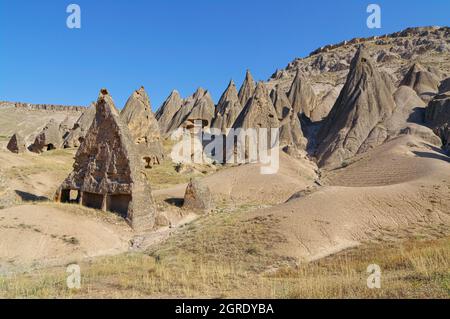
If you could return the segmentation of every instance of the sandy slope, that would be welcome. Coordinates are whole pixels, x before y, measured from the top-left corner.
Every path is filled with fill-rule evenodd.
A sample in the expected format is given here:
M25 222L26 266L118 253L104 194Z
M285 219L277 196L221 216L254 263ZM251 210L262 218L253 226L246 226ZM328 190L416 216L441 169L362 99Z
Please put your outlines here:
M266 175L261 174L261 164L253 164L237 166L228 168L203 178L202 182L208 185L217 203L224 202L237 205L242 204L278 204L284 202L294 193L314 184L317 177L316 171L318 167L313 163L304 159L298 160L288 156L280 151L280 165L279 170L276 174ZM167 189L154 191L155 198L183 198L186 187L186 183Z
M26 110L7 108L2 107L0 110L0 136L9 137L18 132L25 138L27 143L31 144L38 133L52 118L58 123L61 123L67 116L69 119L69 123L74 123L81 114L79 114L72 112L58 112L50 111Z
M75 150L67 150L53 151L47 154L40 155L29 152L20 155L14 154L5 150L0 150L0 176L7 181L4 191L8 193L9 199L5 197L0 197L0 206L9 207L12 202L11 198L16 198L15 201L20 200L29 201L47 199L51 199L63 179L67 176L71 169L74 154Z
M335 172L330 173L329 178L331 184L348 186L326 186L305 197L294 199L278 206L255 211L241 218L247 221L276 217L272 231L281 234L286 240L275 243L274 250L284 255L300 259L312 260L358 244L364 241L376 239L380 237L397 238L407 234L415 235L423 231L440 233L450 227L450 159L410 136L404 136L366 154L354 164Z
M128 250L131 232L128 226L123 222L113 223L94 216L91 210L92 215L77 213L73 211L67 211L69 207L62 205L58 206L38 205L24 205L11 208L0 210L0 273L26 266L34 266L60 264L78 261L83 258L122 252Z

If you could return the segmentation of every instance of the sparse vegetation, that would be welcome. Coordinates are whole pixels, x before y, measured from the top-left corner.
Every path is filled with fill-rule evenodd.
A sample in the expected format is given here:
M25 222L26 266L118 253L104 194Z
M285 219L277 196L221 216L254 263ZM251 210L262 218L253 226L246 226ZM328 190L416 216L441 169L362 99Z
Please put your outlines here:
M73 237L70 237L66 235L65 235L61 237L61 241L62 240L66 243L73 245L79 245L79 240L76 238L72 236Z
M184 183L188 183L190 179L195 176L202 175L194 173L182 174L177 172L175 168L176 164L169 159L164 161L159 165L157 165L150 169L147 169L146 172L148 178L151 183L153 189L161 189L170 187L179 184Z
M266 245L283 238L266 238L270 233L266 230L274 220L251 220L246 224L238 224L234 214L220 213L213 216L206 216L195 222L188 224L163 244L144 253L129 253L116 256L98 258L81 264L82 274L82 288L78 290L67 290L65 268L61 267L0 278L0 297L62 297L66 298L81 297L119 298L124 297L200 297L309 298L450 298L450 236L432 240L409 239L399 242L369 243L314 262L297 264L292 260L267 253ZM382 268L381 289L367 289L367 265L376 263Z

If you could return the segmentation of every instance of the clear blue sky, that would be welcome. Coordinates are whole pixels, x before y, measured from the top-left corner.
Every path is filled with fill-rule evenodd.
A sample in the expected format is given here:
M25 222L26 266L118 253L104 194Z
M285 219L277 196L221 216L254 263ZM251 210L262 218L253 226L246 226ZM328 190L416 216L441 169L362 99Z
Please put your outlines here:
M232 77L240 86L246 69L250 69L257 80L265 80L278 68L283 68L296 57L303 57L318 47L352 38L390 33L411 26L436 25L450 25L450 0L407 1L403 0L371 1L348 0L344 1L255 0L92 0L50 1L0 0L0 100L23 101L27 102L84 105L96 99L99 89L104 86L109 89L120 109L134 89L143 84L149 93L155 111L172 89L178 89L183 96L190 95L199 85L209 90L216 102ZM81 5L82 28L77 31L66 28L66 8L71 2ZM379 3L382 9L382 29L368 29L366 8L369 3Z

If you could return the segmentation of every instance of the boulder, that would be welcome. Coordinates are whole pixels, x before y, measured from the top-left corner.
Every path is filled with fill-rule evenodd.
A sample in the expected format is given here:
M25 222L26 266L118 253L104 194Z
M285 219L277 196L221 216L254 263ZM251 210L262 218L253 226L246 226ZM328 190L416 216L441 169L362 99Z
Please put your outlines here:
M13 153L20 154L26 152L27 148L26 147L25 141L22 136L19 133L15 133L10 139L7 145L7 149L11 152Z
M208 186L204 185L200 180L196 179L191 179L187 187L185 192L184 199L183 208L195 211L205 212L209 212L214 209L214 206L212 196Z

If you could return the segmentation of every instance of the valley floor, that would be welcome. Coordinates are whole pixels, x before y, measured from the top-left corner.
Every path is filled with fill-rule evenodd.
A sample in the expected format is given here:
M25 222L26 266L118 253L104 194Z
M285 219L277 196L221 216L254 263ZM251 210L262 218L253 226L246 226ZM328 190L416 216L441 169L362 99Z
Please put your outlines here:
M136 234L117 216L74 205L55 204L50 200L59 183L69 172L73 154L71 150L53 151L40 155L28 154L17 156L0 149L0 198L4 207L0 208L0 298L185 298L196 297L219 298L450 298L450 165L449 158L421 140L406 135L354 159L341 168L331 171L322 171L320 180L315 166L306 160L297 161L282 154L280 172L272 176L260 175L258 165L247 165L185 175L176 173L173 164L166 163L149 173L149 179L159 180L154 195L159 210L179 216L178 223L147 236ZM195 216L179 207L188 177L199 174L211 190L218 206L212 214ZM67 289L67 265L75 263L81 266L81 290ZM369 289L367 266L377 264L381 271L381 289Z

